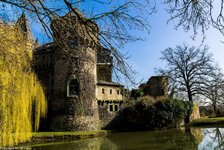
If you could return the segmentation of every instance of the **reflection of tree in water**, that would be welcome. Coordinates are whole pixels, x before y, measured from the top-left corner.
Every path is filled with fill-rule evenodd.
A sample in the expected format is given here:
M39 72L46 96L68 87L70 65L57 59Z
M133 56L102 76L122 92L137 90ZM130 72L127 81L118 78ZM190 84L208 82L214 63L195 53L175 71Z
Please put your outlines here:
M194 138L195 139L195 143L198 144L202 142L202 135L201 128L190 128L190 132Z
M107 138L113 142L120 149L136 149L157 150L180 150L178 149L185 150L192 150L197 149L197 144L195 141L194 136L189 132L184 131L186 130L173 129L172 130L152 131L137 132L133 132L119 133L113 134L108 137Z
M132 132L114 133L106 137L100 137L89 139L79 140L68 143L50 145L48 146L37 147L33 147L33 149L56 150L102 150L133 149L140 149L153 150L157 149L162 150L198 150L224 150L224 128L209 128L205 129L195 128L190 128L190 130L183 130L177 129L157 131ZM203 141L202 139L203 136Z
M38 147L34 147L31 149L57 150L111 150L118 150L122 149L129 150L139 149L152 150L187 150L193 150L197 149L197 144L195 140L194 136L192 136L191 132L187 132L184 130L172 129L174 130L151 131L137 132L130 132L114 133L106 137L99 137L90 139L80 140L74 141L69 143L57 144L46 146Z
M220 149L221 150L222 149L223 150L224 148L223 134L223 132L220 132L222 131L218 128L217 128L213 131L217 134L215 134L215 138L214 141L216 141L217 139L218 145L215 149L217 150Z
M224 148L224 128L209 128L205 129L202 129L203 135L203 140L200 144L199 146L199 150L202 149L206 149L223 150Z

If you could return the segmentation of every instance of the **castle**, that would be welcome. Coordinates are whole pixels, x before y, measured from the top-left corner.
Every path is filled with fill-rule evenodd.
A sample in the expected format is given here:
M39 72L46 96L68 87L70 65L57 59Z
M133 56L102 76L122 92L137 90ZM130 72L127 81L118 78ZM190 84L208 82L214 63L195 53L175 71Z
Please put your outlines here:
M88 22L86 25L82 24L75 13L70 13L63 17L59 17L54 19L51 24L51 26L55 42L45 44L36 48L33 52L34 58L34 65L35 71L43 85L48 102L48 116L47 123L50 129L55 130L63 130L67 131L82 130L96 130L102 127L102 121L100 117L98 107L102 107L109 113L113 114L120 109L121 105L123 102L122 90L123 86L117 83L112 82L112 59L110 51L99 44L98 37L98 28L96 24L92 22Z
M43 122L41 127L44 129L59 131L72 131L97 130L106 126L115 116L117 111L119 111L125 101L124 102L123 89L123 85L112 81L112 74L113 59L111 55L111 51L100 45L98 37L98 26L93 22L89 20L85 22L86 18L77 10L76 11L68 14L62 17L55 18L51 23L51 28L53 32L54 41L40 46L32 40L32 33L29 26L29 23L24 14L19 19L17 22L17 26L24 32L24 36L33 47L33 68L42 84L48 104L48 113L47 117ZM148 94L159 94L151 92L155 91L160 92L159 95L164 95L168 90L161 84L165 78L157 78L153 78L150 87L146 87L147 90L153 89L152 91L148 91Z

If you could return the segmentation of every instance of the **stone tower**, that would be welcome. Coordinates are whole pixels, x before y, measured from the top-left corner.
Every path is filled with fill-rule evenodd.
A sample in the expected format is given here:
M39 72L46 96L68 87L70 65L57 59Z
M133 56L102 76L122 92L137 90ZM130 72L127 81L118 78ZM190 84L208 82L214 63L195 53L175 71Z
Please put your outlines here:
M52 97L50 103L52 111L51 122L51 128L54 130L59 130L63 131L97 130L99 127L99 120L97 104L96 97L96 79L97 81L96 72L96 51L98 43L98 28L96 24L90 21L89 21L77 11L70 13L63 17L59 17L54 19L51 24L51 27L53 31L54 39L58 45L56 50L54 52L54 66L53 81Z
M155 97L161 96L166 97L168 97L168 77L166 76L152 76L143 87L144 91L145 94L148 95Z
M29 22L25 14L26 13L22 13L22 15L21 15L16 23L16 25L21 32L22 32L24 40L27 41L27 49L32 50L34 47L35 42L34 41L34 37L32 32L30 26Z

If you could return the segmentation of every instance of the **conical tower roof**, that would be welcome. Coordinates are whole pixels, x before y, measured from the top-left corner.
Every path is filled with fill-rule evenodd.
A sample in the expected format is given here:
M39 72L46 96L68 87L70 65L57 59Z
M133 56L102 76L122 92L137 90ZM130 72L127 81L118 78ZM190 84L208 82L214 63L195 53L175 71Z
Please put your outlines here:
M20 30L25 34L25 38L27 38L27 40L32 41L34 41L34 39L30 26L28 19L26 17L25 13L22 13L21 17L20 17L16 23L16 24L19 29Z

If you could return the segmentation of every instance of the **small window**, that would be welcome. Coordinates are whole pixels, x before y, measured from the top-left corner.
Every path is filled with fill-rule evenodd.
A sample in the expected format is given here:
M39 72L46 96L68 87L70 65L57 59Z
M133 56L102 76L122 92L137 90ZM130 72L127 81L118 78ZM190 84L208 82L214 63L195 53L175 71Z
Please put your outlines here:
M118 105L114 105L114 111L118 111Z
M71 60L72 64L77 66L78 64L78 58L76 57L72 57Z
M110 111L113 111L113 105L109 105Z
M119 89L118 91L117 89L117 95L121 94L120 93Z
M22 24L22 30L25 32L27 32L27 26L24 24Z
M77 80L75 79L71 79L68 85L68 94L67 92L68 96L74 96L78 95L79 89L79 85Z
M78 46L78 42L76 36L73 41L72 39L71 46L72 48L76 48Z
M102 94L104 94L105 90L104 92L104 88L102 88Z
M110 89L110 94L112 94L112 89Z

